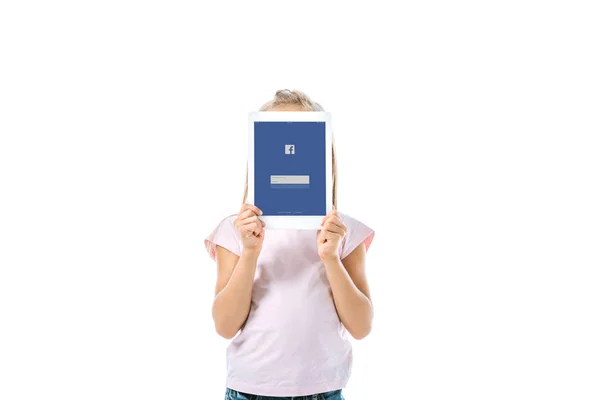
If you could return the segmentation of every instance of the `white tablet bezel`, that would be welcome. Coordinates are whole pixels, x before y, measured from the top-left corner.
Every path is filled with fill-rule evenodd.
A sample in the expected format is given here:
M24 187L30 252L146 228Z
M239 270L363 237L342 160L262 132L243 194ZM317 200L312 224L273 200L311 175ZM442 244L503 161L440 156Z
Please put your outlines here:
M247 204L254 204L254 122L269 122L275 121L288 122L301 122L305 121L314 122L325 122L326 168L325 176L326 188L326 212L328 213L332 208L332 141L331 116L329 112L291 111L264 111L249 113L248 160L248 185ZM303 215L299 216L261 216L260 219L264 221L266 229L305 229L310 230L314 229L318 230L324 215Z

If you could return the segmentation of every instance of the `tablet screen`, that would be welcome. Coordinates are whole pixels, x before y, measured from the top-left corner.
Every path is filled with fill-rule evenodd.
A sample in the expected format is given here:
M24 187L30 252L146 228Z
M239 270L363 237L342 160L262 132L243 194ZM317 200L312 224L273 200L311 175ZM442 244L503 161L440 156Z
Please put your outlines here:
M276 121L255 121L254 126L254 202L263 212L264 216L304 215L324 215L326 211L326 122L302 121L286 122Z

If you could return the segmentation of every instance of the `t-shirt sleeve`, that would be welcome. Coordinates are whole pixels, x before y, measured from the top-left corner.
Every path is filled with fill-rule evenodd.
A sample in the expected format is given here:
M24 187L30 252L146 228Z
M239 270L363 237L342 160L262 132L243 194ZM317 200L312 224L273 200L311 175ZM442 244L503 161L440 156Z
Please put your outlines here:
M373 240L375 232L370 227L359 221L347 215L340 213L343 222L347 229L346 235L345 235L341 245L341 251L340 258L343 259L346 257L362 243L364 242L366 250L368 250Z
M230 216L221 221L217 227L212 231L210 235L205 238L204 243L210 258L216 261L216 251L217 245L222 247L239 256L241 253L241 244L239 234L233 224L235 216Z

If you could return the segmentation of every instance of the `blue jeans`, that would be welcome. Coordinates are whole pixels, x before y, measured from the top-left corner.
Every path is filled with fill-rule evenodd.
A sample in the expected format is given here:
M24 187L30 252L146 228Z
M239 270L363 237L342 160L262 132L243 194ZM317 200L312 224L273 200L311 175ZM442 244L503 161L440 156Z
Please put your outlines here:
M345 400L342 394L342 390L337 390L324 393L320 393L311 395L290 397L276 397L256 395L245 393L239 392L232 389L227 388L225 398L225 400Z

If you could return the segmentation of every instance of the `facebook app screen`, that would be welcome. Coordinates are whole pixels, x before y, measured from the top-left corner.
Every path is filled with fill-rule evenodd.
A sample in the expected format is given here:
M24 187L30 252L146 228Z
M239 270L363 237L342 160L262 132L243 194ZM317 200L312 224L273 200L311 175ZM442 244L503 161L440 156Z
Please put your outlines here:
M258 121L254 123L255 205L263 211L263 215L279 216L290 215L326 215L326 145L325 122L278 122Z

